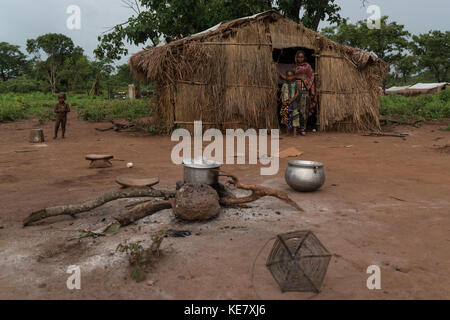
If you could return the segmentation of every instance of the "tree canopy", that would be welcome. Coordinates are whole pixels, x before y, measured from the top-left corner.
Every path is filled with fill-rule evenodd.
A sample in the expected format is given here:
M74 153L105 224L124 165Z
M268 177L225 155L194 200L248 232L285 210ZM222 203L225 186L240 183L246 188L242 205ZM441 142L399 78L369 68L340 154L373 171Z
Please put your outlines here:
M13 45L6 42L0 42L0 76L2 81L6 81L13 78L23 75L27 70L28 64L26 60L26 56L20 51L19 46Z
M381 29L368 29L366 21L359 21L355 24L348 23L348 19L343 19L340 24L322 29L322 34L339 43L359 48L373 53L392 65L395 77L399 78L404 83L414 75L431 72L434 76L436 82L449 81L450 51L450 31L443 32L436 30L420 35L412 35L406 30L404 26L395 22L388 22L389 17L385 16L381 20Z
M366 21L359 21L355 24L350 24L346 18L339 25L321 29L322 34L335 41L340 43L365 50L374 53L380 58L390 63L394 63L401 58L405 50L409 49L409 43L410 33L406 30L404 26L395 22L388 22L389 16L383 16L381 19L381 29L369 29Z
M31 39L27 40L27 50L29 53L34 55L37 66L47 73L47 79L52 89L52 93L56 93L56 88L58 72L62 69L65 59L73 53L74 45L72 39L62 34L49 33L38 37L37 39ZM47 58L42 60L42 52L44 52Z
M417 57L418 61L418 65L420 68L429 70L434 74L436 81L441 82L446 81L450 81L449 77L450 59L450 31L443 32L435 30L425 34L415 35L413 36L412 51Z

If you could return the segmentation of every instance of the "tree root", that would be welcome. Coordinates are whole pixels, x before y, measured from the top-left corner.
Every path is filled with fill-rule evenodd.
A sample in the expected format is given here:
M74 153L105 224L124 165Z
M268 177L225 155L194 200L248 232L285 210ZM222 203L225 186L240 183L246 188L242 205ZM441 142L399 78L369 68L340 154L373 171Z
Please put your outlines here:
M275 197L285 202L295 208L301 212L305 212L297 203L290 199L286 193L272 189L261 186L253 185L249 185L240 183L238 178L230 174L222 173L219 175L231 178L229 184L235 185L238 189L249 190L253 192L250 196L238 198L233 198L225 197L220 199L220 204L224 206L234 206L243 204L255 201L261 198L266 196L270 196Z

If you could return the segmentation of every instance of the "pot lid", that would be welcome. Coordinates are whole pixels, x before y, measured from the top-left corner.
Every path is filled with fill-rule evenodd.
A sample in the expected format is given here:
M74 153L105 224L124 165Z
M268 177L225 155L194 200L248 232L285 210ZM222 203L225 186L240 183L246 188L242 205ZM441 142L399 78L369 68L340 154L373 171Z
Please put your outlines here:
M183 160L183 164L185 167L197 169L214 169L219 168L223 165L221 164L207 159L201 158L198 158L194 159L185 159Z
M320 162L313 161L309 161L297 160L295 161L291 161L289 162L289 166L305 168L320 168L324 166L324 164Z

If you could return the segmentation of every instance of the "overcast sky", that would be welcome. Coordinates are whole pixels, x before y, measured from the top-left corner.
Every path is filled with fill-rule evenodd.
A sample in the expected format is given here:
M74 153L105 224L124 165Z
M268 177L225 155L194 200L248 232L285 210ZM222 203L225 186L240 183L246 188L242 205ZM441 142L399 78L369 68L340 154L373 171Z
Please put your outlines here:
M0 0L0 42L7 42L19 45L25 53L26 40L34 38L46 33L62 33L72 38L76 45L82 46L88 56L93 56L92 51L97 47L97 36L108 28L125 21L132 14L130 10L123 7L120 0ZM379 5L382 15L387 15L393 20L405 25L407 30L415 34L427 32L432 29L446 31L450 30L450 20L448 16L450 9L450 0L369 0L368 4ZM351 22L366 19L369 15L361 4L361 0L336 0L342 9L341 16L350 18ZM69 5L78 5L81 9L81 30L69 30L66 26L66 22L69 16L66 12ZM130 46L130 54L141 50ZM126 63L128 57L124 57L119 63ZM321 27L327 25L322 22Z

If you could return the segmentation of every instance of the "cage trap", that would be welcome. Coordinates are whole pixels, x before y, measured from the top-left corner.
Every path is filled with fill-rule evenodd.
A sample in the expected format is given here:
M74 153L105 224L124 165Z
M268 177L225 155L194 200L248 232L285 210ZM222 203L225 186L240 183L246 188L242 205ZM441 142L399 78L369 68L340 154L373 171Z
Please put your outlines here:
M331 255L314 234L310 231L298 231L289 233L278 235L276 241L268 258L266 265L270 271L280 287L282 292L319 292L326 274L331 259Z

